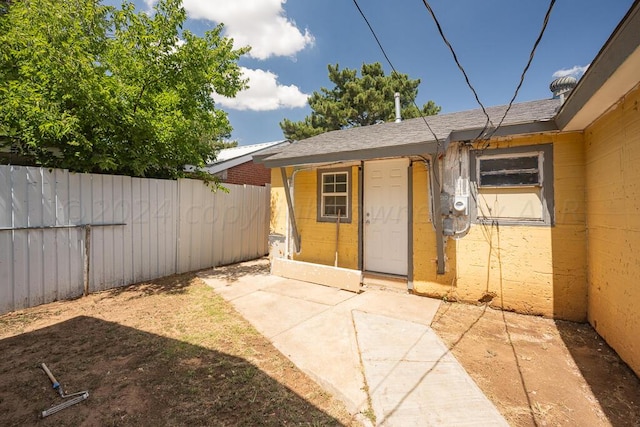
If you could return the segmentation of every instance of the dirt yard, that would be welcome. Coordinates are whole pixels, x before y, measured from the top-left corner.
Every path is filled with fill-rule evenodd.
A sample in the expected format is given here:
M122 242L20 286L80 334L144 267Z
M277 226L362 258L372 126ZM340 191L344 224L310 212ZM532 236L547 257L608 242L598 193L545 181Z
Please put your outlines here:
M300 371L207 286L193 275L180 275L92 295L78 300L54 303L0 316L0 426L137 426L141 425L284 426L358 425L341 404ZM478 306L443 302L432 326L512 426L640 426L640 381L589 326L509 313ZM45 362L68 393L88 389L90 399L44 419L37 418L42 411L61 402L39 364ZM243 267L229 266L220 273L231 280L246 272ZM263 267L250 273L268 274L268 267Z
M630 369L589 325L560 321L499 311L483 305L478 306L443 302L431 326L452 350L454 355L512 426L640 426L640 381Z
M0 316L0 426L168 426L172 425L217 426L319 426L356 425L341 403L335 400L301 372L208 287L192 275L181 275L98 294L72 301L54 303ZM37 418L43 410L62 401L39 366L45 362L67 393L88 390L90 395L87 400L41 420Z

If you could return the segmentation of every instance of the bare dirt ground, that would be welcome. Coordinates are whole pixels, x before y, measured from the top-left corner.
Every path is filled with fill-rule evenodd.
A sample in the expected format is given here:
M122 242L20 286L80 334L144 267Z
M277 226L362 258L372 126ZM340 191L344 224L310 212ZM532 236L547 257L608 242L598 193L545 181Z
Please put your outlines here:
M359 425L341 404L295 367L231 307L191 273L91 295L77 300L53 303L0 316L0 422L1 426L137 426L141 425L254 426L302 426ZM589 326L499 311L482 306L443 302L432 325L468 372L512 426L640 426L640 380ZM45 361L67 392L89 390L90 399L44 419L37 418L43 410L61 402L39 365ZM245 266L223 267L220 273L230 280L248 272ZM264 266L250 273L269 274Z
M91 295L77 300L49 304L0 316L0 426L54 425L59 426L169 426L173 425L222 426L356 425L342 405L298 369L209 288L193 275L181 275ZM87 400L43 419L37 418L43 410L62 402L40 366L44 361L67 393L88 390L90 395Z
M443 302L431 326L452 350L454 355L512 426L640 426L640 380L589 325L548 319L495 310L483 305L478 306Z

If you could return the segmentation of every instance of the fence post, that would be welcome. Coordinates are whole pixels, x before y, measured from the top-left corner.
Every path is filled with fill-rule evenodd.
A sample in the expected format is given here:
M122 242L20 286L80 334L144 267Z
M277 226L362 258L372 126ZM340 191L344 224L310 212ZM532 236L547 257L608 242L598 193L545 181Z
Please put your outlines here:
M83 225L84 231L84 266L83 273L84 293L83 291L84 296L88 296L89 292L90 270L90 263L91 229L91 225Z

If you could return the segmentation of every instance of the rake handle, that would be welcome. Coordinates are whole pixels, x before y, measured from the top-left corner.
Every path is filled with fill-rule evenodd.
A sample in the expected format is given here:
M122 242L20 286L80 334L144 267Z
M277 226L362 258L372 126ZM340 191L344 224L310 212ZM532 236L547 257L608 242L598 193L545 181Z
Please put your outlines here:
M45 363L42 363L41 366L51 381L53 385L53 388L57 390L59 389L60 385L59 383L51 372L48 368Z

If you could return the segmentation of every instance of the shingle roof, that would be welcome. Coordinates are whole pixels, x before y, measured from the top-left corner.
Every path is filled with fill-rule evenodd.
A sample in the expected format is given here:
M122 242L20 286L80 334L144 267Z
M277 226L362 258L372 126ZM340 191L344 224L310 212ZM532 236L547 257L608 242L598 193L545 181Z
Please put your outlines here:
M355 160L364 160L382 157L403 156L434 153L450 140L473 139L484 126L487 119L481 109L459 112L406 120L398 123L393 122L329 132L290 144L278 153L261 160L268 167ZM498 135L530 132L538 128L545 130L556 129L553 119L560 104L558 98L514 104L505 119ZM495 126L499 122L507 106L489 107L487 111ZM424 122L425 119L437 137L438 142Z

